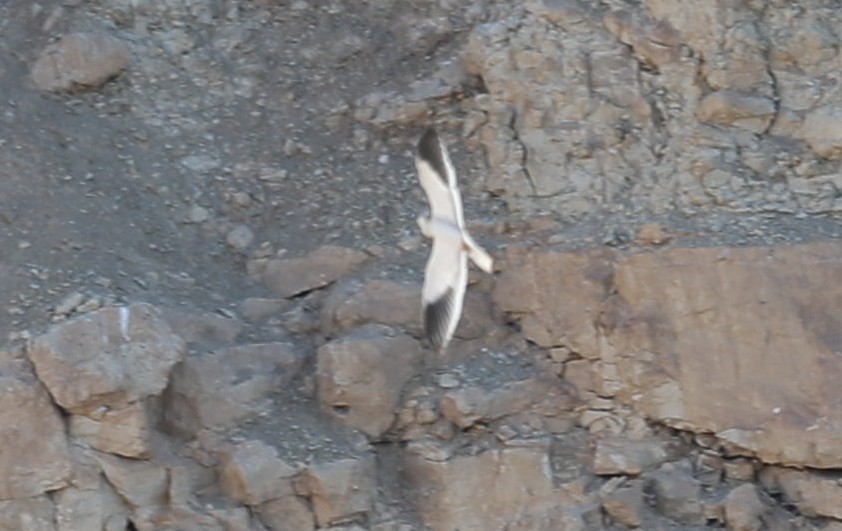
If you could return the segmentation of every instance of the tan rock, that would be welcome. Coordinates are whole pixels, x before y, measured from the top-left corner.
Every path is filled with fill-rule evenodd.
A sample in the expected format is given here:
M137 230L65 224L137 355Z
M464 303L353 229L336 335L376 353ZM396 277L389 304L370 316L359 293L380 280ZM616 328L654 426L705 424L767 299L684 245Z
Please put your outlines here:
M244 442L222 450L220 457L220 481L223 488L230 497L245 504L254 506L270 500L292 495L292 481L297 472L296 468L279 458L276 449L261 441L254 440Z
M562 390L551 381L535 378L506 383L495 389L489 390L473 387L467 387L450 390L443 395L440 401L440 408L443 416L463 430L480 421L491 421L517 413L527 411L536 405L544 405L546 400L566 403ZM553 415L559 412L553 411Z
M191 312L170 308L166 308L161 311L164 318L173 330L188 343L209 343L213 344L234 342L244 326L239 320L212 313L203 313Z
M761 480L763 484L780 491L788 502L796 506L803 515L811 517L827 517L842 520L842 505L838 504L842 496L842 476L838 473L825 473L779 467L767 467L761 473Z
M364 252L352 249L334 246L324 246L302 257L277 259L269 260L260 274L260 279L265 285L279 296L287 298L320 288L330 284L361 266L369 256Z
M730 91L719 91L708 94L700 101L696 109L696 116L700 122L713 125L740 127L756 133L761 133L769 127L775 114L775 106L773 100L761 96L742 94Z
M166 504L168 491L168 476L166 468L162 465L154 462L122 458L102 453L95 453L94 457L109 482L132 509L158 510L157 508Z
M597 439L595 444L593 468L595 473L599 475L615 475L619 474L636 475L640 474L645 470L656 466L675 456L675 452L670 447L668 442L657 439L632 440L621 437L604 437Z
M408 452L406 470L416 494L414 501L424 524L434 530L473 529L567 529L564 524L568 517L567 510L577 507L577 500L563 489L554 487L547 446L533 446L484 451L476 455L462 455L443 460L431 460L418 453Z
M45 492L61 488L67 484L71 473L71 462L62 419L43 385L36 379L30 363L23 359L5 359L0 362L0 439L3 449L0 453L0 499L35 497Z
M39 496L8 500L0 500L0 531L52 531L56 531L54 508L52 501L46 496Z
M129 404L123 408L106 411L95 419L82 415L73 415L70 419L70 431L71 435L85 439L94 449L127 457L143 458L149 456L150 416L144 401L138 401Z
M168 430L192 438L201 428L219 428L233 425L238 421L266 409L270 404L272 394L283 388L296 376L304 358L294 351L290 343L272 342L224 348L208 352L193 352L173 370L170 385L163 396L163 413L164 425Z
M724 505L725 519L729 530L740 531L757 531L763 528L762 516L767 510L759 495L757 486L750 484L743 484L731 490L726 497Z
M271 531L311 531L315 529L314 515L306 501L297 496L286 496L276 499L270 500L259 505L256 510L261 522Z
M352 328L369 323L379 323L399 327L417 334L421 331L420 319L421 305L421 287L419 283L398 282L379 279L364 283L356 280L352 280L336 287L326 298L323 304L321 314L322 328L328 336L333 337Z
M322 406L333 418L350 427L361 430L372 439L377 439L393 424L404 384L421 368L422 352L418 341L394 329L381 325L368 325L321 347L318 352L316 378L318 398Z
M646 507L644 496L642 480L633 480L631 481L625 481L620 485L602 492L601 497L603 507L608 515L618 523L631 527L640 527L643 522L643 517Z
M834 360L842 345L834 332L837 298L833 286L842 281L842 248L835 242L775 247L683 249L632 255L616 264L615 286L625 304L606 332L610 346L605 355L620 353L619 378L625 382L622 395L635 403L648 417L693 430L716 433L720 439L766 461L821 467L839 467L842 450L842 438L834 427L842 421L839 412L827 406L838 393L842 370Z
M822 157L835 160L842 158L842 106L823 106L812 111L807 115L801 130L801 135L815 153Z
M86 314L54 326L46 333L33 339L28 348L28 355L34 364L38 375L59 405L73 413L88 414L100 407L119 409L143 398L159 394L167 385L170 370L174 364L181 360L186 349L183 340L172 332L158 310L149 304L141 303L123 307L110 307Z
M653 223L649 223L642 226L638 231L636 237L637 242L642 245L662 245L669 242L672 238L667 229L660 225Z
M313 464L306 469L296 483L298 493L309 497L314 511L317 525L323 527L367 517L372 510L377 488L375 461L370 455L356 458L341 459Z
M126 67L129 61L129 55L126 47L121 41L102 33L75 33L63 37L56 43L44 49L32 69L32 80L39 89L52 92L63 91L79 88L89 88L99 86L118 74Z
M503 272L498 278L493 290L494 303L501 309L519 318L524 336L542 347L566 346L573 352L587 358L596 358L599 354L596 323L600 312L603 298L607 296L610 282L613 272L613 254L609 252L590 252L572 253L551 251L542 253L530 252L527 248L511 246L507 250ZM546 279L556 279L550 283Z

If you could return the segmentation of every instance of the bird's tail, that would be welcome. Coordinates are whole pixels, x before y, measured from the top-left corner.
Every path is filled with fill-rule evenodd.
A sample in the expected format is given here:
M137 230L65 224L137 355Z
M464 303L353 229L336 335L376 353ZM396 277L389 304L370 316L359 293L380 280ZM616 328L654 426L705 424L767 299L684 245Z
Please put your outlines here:
M466 250L471 260L482 270L487 273L493 273L493 258L481 247L472 239L470 235L467 232L463 234Z

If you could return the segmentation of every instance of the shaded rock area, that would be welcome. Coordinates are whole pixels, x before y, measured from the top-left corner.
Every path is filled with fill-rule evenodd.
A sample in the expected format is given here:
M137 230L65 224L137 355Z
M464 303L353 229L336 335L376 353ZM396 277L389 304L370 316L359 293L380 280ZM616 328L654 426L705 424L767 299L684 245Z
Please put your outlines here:
M842 223L841 12L832 0L717 2L668 0L376 1L46 1L9 0L0 4L0 318L0 530L500 531L637 529L842 530ZM459 176L467 227L496 258L494 275L470 270L463 316L446 354L436 356L422 336L420 295L429 242L420 237L413 219L427 207L411 161L414 141L431 124L449 144Z

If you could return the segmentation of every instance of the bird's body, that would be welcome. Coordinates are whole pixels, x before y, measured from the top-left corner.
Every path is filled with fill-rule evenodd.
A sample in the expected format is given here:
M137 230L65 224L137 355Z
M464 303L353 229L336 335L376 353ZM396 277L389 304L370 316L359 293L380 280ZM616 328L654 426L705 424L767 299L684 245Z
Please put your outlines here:
M461 315L467 283L468 257L489 274L493 267L493 260L489 254L476 244L464 228L461 197L457 185L455 172L446 149L434 129L428 129L420 139L415 160L420 182L428 198L431 213L429 217L419 216L417 221L423 235L433 240L431 253L426 266L422 298L425 333L433 346L441 353L453 336Z

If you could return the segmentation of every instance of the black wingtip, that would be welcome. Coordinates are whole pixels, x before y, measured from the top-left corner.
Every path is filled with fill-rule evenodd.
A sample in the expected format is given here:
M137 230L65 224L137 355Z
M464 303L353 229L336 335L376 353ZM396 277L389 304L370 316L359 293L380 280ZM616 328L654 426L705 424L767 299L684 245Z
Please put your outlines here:
M435 129L430 126L423 134L419 140L418 145L418 158L428 163L440 176L443 181L447 182L447 171L444 157L445 157L444 147Z
M425 334L435 350L441 353L446 345L448 339L446 336L450 317L452 310L453 296L453 292L451 288L437 300L426 305L424 309L424 326Z

